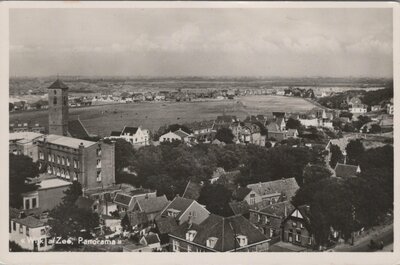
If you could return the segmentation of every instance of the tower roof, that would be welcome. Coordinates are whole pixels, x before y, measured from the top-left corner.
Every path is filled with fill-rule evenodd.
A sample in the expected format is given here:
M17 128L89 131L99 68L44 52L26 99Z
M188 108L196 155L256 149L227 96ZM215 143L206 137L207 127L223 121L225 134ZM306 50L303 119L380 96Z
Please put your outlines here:
M68 89L68 86L64 84L61 80L58 79L47 88L49 89Z

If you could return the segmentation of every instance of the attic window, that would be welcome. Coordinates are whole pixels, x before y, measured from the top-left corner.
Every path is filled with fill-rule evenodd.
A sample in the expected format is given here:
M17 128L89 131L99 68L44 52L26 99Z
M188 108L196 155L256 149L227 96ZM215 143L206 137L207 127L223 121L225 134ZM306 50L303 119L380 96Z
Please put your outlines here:
M219 238L213 237L209 237L211 238L208 238L206 242L206 246L210 248L214 248L218 239Z
M177 217L180 212L179 210L172 209L168 209L167 212L168 216L175 217Z
M186 240L191 241L193 241L197 233L197 231L193 230L189 230L186 234Z
M242 247L246 245L247 245L248 241L247 238L248 237L243 235L239 235L236 237L238 241L240 247Z

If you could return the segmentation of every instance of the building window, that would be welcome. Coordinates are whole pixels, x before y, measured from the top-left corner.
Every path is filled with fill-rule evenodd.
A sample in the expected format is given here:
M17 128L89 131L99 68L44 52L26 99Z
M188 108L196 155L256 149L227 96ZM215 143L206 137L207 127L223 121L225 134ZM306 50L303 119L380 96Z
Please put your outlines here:
M312 243L312 237L309 237L308 240L308 244L311 245Z
M65 174L66 179L70 179L70 173L68 169L67 171L66 169Z
M26 227L26 236L29 236L29 229L30 228Z
M51 166L48 166L47 169L48 174L52 174L52 171Z
M16 222L13 221L12 224L13 222L13 231L16 231Z
M296 221L295 223L294 221L292 224L293 227L296 227L297 225Z
M48 154L48 161L51 162L51 154Z
M242 247L246 245L247 245L247 237L243 235L239 235L236 237L238 241L240 247Z
M101 180L101 171L98 171L97 174L96 181L100 182Z
M23 225L19 224L19 233L22 234L23 234Z
M275 230L271 229L269 230L270 234L269 236L272 237L274 236L274 231Z
M39 159L44 160L44 156L43 152L39 151Z
M60 176L60 169L59 168L55 168L56 176Z
M74 168L78 169L79 167L79 162L76 160L73 161L74 164Z
M64 169L61 169L61 177L64 178L65 178L65 173Z
M63 156L61 159L61 164L64 165L65 165L65 158Z
M61 163L60 156L57 156L57 164L60 164Z
M46 229L44 228L40 230L40 234L43 235L47 234L46 233Z
M74 176L73 180L76 181L78 180L79 174L76 172L74 172Z
M53 105L56 105L57 103L57 98L55 96L53 100Z
M254 205L255 203L255 194L250 194L250 205Z
M179 249L180 245L179 247L179 242L175 240L173 240L173 251L175 252L179 252L180 251Z
M43 239L40 239L39 247L41 248L45 247L45 238L41 238Z
M101 156L102 153L101 148L98 148L97 151L97 156Z
M187 245L187 252L192 252L192 246L191 245Z
M99 159L97 159L97 163L96 167L99 168L101 168L101 160Z
M303 223L300 223L300 228L304 228L304 227Z
M300 231L296 231L296 233L295 238L296 242L301 242L301 232Z
M69 158L66 158L66 165L69 166L70 166L70 162Z
M51 156L52 158L52 162L55 162L55 155L53 154Z
M25 199L25 209L30 209L30 199Z
M36 198L32 198L32 208L36 208L37 206L37 199Z

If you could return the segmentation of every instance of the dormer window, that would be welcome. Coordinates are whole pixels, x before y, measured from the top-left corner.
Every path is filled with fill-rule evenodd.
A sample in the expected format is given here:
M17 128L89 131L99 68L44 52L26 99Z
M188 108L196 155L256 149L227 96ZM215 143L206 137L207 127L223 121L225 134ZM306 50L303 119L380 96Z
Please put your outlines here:
M242 235L239 235L236 237L240 247L242 247L246 245L247 245L248 241L246 236Z
M197 233L195 230L189 230L186 234L186 240L191 241L193 241Z
M167 212L168 216L176 218L180 212L179 210L172 209L168 209Z
M219 238L213 237L209 237L211 238L208 238L206 242L206 246L210 248L214 248L218 239Z

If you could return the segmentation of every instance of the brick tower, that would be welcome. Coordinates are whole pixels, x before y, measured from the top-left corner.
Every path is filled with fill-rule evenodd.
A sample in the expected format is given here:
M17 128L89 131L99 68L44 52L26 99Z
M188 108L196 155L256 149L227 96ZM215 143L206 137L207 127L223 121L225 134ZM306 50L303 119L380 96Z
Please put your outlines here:
M68 132L68 87L61 81L58 78L53 84L49 86L48 90L49 112L48 110L49 116L49 134L53 134L67 136Z

